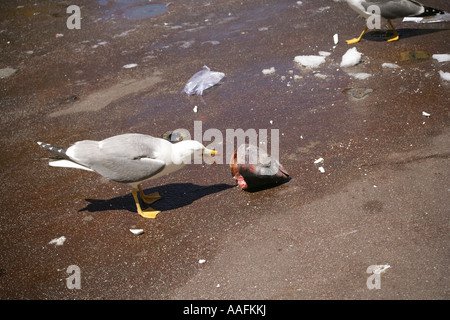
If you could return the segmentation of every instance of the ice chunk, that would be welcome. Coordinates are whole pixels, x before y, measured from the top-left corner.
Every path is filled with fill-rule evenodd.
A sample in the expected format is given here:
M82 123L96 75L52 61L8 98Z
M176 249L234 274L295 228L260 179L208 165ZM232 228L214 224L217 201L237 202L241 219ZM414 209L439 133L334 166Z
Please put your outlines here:
M49 242L49 244L55 244L57 246L61 246L66 241L66 237L64 236L60 236L62 237L56 238L54 239Z
M339 41L338 38L338 34L334 34L333 39L335 45L337 45Z
M276 68L272 67L268 69L263 69L262 72L264 75L269 75L275 73L275 69Z
M320 163L324 161L325 160L321 157L322 158L319 158L313 162L316 164Z
M309 55L304 55L302 56L296 56L294 59L295 62L305 67L313 68L317 68L321 64L325 62L325 58L327 58L323 56Z
M318 168L321 173L325 173L325 169L321 166L319 167Z
M382 66L384 68L393 68L391 69L399 68L399 66L397 64L393 63L383 63Z
M364 80L368 78L373 75L366 73L349 73L349 75L359 80Z
M326 51L319 51L319 55L322 56L326 57L330 55L331 55L331 53Z
M439 73L442 79L446 81L450 81L450 74L449 72L439 71Z
M127 64L123 66L123 68L128 69L133 68L137 66L137 64L133 63L129 64Z
M129 229L132 233L136 235L140 235L144 233L144 230L142 229Z
M432 115L428 113L424 111L423 110L422 115L426 117L430 117Z
M350 49L343 55L342 60L340 66L343 67L351 67L356 65L360 63L361 61L362 55L361 53L357 51L356 47L354 47Z
M437 60L439 62L445 62L450 61L450 54L434 54L433 53L432 58Z
M184 88L184 92L185 92L189 95L197 94L202 96L203 91L217 84L225 75L224 73L220 72L214 72L210 70L207 66L204 66L202 70L193 75L188 81Z

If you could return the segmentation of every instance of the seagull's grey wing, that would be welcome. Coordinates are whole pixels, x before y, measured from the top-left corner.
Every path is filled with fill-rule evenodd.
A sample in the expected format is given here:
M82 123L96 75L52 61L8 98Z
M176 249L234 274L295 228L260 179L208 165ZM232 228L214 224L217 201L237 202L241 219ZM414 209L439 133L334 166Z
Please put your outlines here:
M119 182L128 183L141 181L145 180L158 173L165 167L165 161L158 159L158 155L166 151L170 142L161 139L139 134L125 134L123 135L115 136L98 142L89 140L81 141L76 143L68 149L66 154L74 161L83 165L97 172L108 179Z
M417 1L411 0L364 0L360 2L365 9L369 14L368 7L371 6L379 6L381 17L388 19L393 19L403 17L412 16L420 14L423 10L423 5Z

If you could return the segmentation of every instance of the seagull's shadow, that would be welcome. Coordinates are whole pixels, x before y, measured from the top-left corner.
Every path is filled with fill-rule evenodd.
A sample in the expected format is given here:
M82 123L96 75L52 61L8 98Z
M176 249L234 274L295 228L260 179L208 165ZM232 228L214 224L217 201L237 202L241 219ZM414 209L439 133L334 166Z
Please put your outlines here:
M431 34L439 32L449 30L447 29L431 29L409 28L396 28L398 32L400 39L404 38L408 38L417 36ZM392 38L394 34L392 30L374 30L366 32L363 36L363 39L371 41L380 42L387 41L387 39Z
M156 210L163 211L167 211L172 210L186 206L205 196L223 191L234 187L234 185L220 184L205 186L196 185L191 183L173 183L144 190L145 195L146 194L157 192L162 196L162 199L152 204L151 207ZM106 200L92 199L84 199L90 203L85 207L79 211L84 211L95 212L117 210L125 210L137 212L136 206L130 188L130 193L126 195ZM149 206L141 201L141 205L143 209Z

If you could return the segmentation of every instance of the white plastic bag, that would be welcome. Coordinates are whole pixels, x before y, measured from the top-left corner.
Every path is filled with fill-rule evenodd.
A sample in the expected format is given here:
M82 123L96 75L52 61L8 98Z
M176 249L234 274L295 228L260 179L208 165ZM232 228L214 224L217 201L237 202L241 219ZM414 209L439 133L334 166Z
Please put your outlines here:
M203 91L217 84L225 75L224 73L220 72L214 72L210 70L207 66L204 66L203 69L192 76L184 88L184 92L185 92L189 95L197 94L202 96Z

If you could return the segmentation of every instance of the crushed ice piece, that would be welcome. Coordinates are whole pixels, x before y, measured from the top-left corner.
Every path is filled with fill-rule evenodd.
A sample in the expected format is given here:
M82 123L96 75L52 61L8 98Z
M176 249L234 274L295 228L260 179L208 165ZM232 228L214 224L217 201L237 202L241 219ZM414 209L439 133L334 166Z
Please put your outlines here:
M368 78L373 75L366 73L349 73L349 75L359 80L364 80Z
M442 79L446 81L450 81L450 74L449 72L439 71L439 73Z
M316 76L314 77L321 79L326 79L327 77L328 76L320 73L317 73L313 75Z
M136 235L140 235L144 233L144 230L142 229L129 229L132 233Z
M298 75L294 75L294 80L301 80L304 78L302 76Z
M321 166L319 168L318 166L318 170L322 173L325 173L325 171L323 167Z
M324 160L322 157L317 159L314 161L314 164L316 164L320 163L324 161Z
M384 68L390 68L395 69L400 67L397 64L393 63L383 63L382 66Z
M131 64L127 64L123 66L123 68L128 69L136 67L138 64L132 63Z
M432 115L428 113L424 111L423 110L422 115L426 117L430 117Z
M196 114L198 111L198 106L194 106L193 110Z
M401 21L404 22L420 22L424 19L421 17L403 17L405 18Z
M340 67L351 67L356 65L360 63L361 61L362 55L361 53L357 51L356 47L354 47L350 49L343 55Z
M62 237L56 238L54 239L49 242L49 244L55 244L57 246L61 246L66 241L66 237L64 236L60 236Z
M262 72L264 75L267 75L275 73L275 69L276 68L272 67L268 69L263 69Z
M450 54L434 54L433 53L432 58L437 60L439 62L445 62L450 61Z
M333 39L335 45L337 45L339 41L338 38L338 34L334 34Z
M61 33L58 33L54 36L57 38L63 37L65 35Z
M295 62L305 67L314 68L316 68L325 62L326 57L319 55L320 56L312 55L305 55L301 56L296 56L294 59Z
M326 57L330 55L331 55L331 53L326 51L319 51L319 55L322 56Z
M220 72L214 72L209 70L211 69L206 66L204 66L202 70L193 75L188 81L184 88L184 92L185 92L189 95L197 94L202 96L203 91L217 84L225 75L224 73Z
M205 259L201 259L197 262L200 264L202 264L206 262L206 260Z

